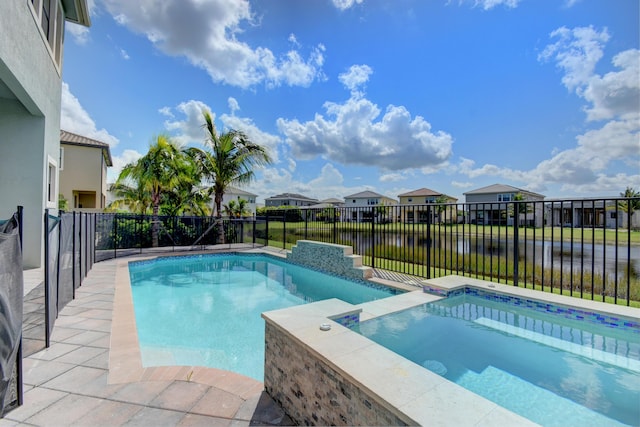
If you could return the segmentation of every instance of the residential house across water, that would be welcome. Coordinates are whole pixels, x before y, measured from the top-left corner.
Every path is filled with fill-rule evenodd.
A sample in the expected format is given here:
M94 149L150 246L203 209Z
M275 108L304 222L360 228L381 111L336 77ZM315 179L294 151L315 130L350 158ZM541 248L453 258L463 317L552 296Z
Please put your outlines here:
M542 202L546 196L537 193L503 184L496 184L463 193L465 197L468 220L473 224L486 225L514 225L514 211L519 209L519 224L525 226L532 226L541 227L544 223L544 206ZM522 203L518 208L514 208L514 202L518 199L517 195L521 195L523 201L539 203Z
M255 218L256 214L256 201L257 195L241 189L231 186L227 187L223 196L222 203L223 207L224 206L228 205L230 201L234 201L237 203L244 199L245 203L245 208L247 212L247 216Z
M347 219L354 222L371 222L375 220L375 222L396 222L393 213L384 208L398 205L397 200L388 197L372 191L363 191L345 197L345 204Z
M307 197L306 196L294 193L285 193L274 196L265 199L265 207L273 207L288 206L293 207L308 206L313 205L319 203L319 200Z
M432 223L441 222L452 223L457 222L457 207L455 204L458 199L427 188L421 188L416 190L398 195L401 207L399 214L401 222L408 223ZM437 203L441 205L438 206L429 206Z

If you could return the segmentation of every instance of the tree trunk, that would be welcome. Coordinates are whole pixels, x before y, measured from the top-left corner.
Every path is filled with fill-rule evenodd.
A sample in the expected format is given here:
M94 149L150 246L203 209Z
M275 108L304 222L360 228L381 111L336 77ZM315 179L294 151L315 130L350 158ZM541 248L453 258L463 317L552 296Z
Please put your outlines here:
M153 207L152 216L152 247L155 247L154 248L159 246L159 221L158 214L159 208L158 204L154 203Z
M225 244L225 236L222 217L221 211L222 195L216 193L214 198L216 209L216 226L218 233L217 244Z

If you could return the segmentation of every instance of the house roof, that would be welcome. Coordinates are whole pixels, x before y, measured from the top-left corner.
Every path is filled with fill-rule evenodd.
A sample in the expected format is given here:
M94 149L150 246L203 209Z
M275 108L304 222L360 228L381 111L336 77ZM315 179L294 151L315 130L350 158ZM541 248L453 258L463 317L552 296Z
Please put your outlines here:
M390 199L390 198L381 194L371 191L361 191L363 192L356 193L345 197L345 199L350 198L348 199L366 198L381 197Z
M258 197L257 196L257 194L251 193L243 190L236 187L230 186L228 186L225 192L225 193L237 195L252 196Z
M330 199L325 199L320 202L322 203L333 204L340 203L344 203L344 200L339 199L335 198L328 198Z
M301 210L312 209L318 209L331 208L335 208L335 206L334 205L330 203L326 203L322 202L323 203L313 204L315 205L304 206L300 207Z
M463 193L464 195L477 194L507 193L519 192L539 196L543 198L546 196L533 192L508 185L500 184L494 184L489 186L484 187Z
M66 131L61 129L60 134L60 144L82 146L102 149L101 150L106 162L107 166L112 166L113 164L109 145L103 142Z
M289 199L293 199L309 201L317 201L317 199L313 199L296 193L283 193L278 195L267 198L264 200L276 200Z
M398 195L398 197L424 196L440 196L445 194L426 188L421 188L416 190Z

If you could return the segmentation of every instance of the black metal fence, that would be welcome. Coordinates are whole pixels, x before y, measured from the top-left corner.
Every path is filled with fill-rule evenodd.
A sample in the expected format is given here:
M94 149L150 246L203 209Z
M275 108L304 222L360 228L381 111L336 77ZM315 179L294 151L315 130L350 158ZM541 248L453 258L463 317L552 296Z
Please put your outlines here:
M159 216L155 218L148 215L99 213L94 215L95 221L95 260L98 261L137 254L154 252L156 249L181 251L190 250L204 250L212 245L241 243L266 244L266 242L259 243L260 232L256 230L257 221L251 220L218 220L212 217L175 216ZM154 226L157 237L157 244L153 243Z
M153 251L152 230L155 223L159 248L177 250L200 250L213 245L239 243L289 248L301 239L353 246L354 253L362 255L364 264L371 267L426 278L455 274L584 298L628 305L640 301L640 212L640 198L612 198L541 201L511 201L453 204L376 205L314 209L306 207L267 211L266 215L254 219L217 221L209 217L158 217L124 214L95 214L96 260Z
M95 214L74 212L68 213L62 213L58 216L52 216L47 208L44 217L45 232L44 237L44 260L45 330L45 346L49 347L51 334L59 312L75 297L75 292L91 269L95 260Z
M363 264L373 267L428 278L455 274L579 297L629 305L633 301L640 301L640 213L633 210L640 210L640 198L613 198L609 199L492 202L482 203L403 205L385 206L381 205L317 209L299 208L271 212L264 218L269 244L289 248L299 239L314 240L352 246L356 253L364 256Z

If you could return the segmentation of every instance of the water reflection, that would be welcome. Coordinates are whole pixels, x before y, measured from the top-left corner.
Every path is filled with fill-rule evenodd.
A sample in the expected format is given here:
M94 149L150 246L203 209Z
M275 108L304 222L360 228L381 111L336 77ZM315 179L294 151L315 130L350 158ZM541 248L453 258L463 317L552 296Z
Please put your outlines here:
M519 259L546 268L577 272L586 271L597 273L616 274L623 276L629 267L633 274L640 276L640 246L619 246L599 243L553 242L521 238L516 252L513 238L486 238L459 234L438 234L432 236L403 233L392 233L376 234L374 243L369 233L342 233L340 238L355 245L357 253L367 253L373 243L377 247L401 247L407 250L433 248L466 256L475 254L507 257L511 259L517 253Z

